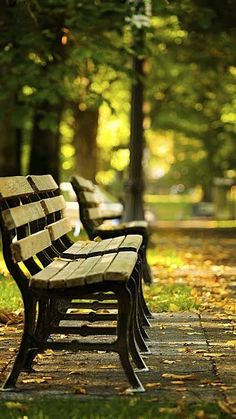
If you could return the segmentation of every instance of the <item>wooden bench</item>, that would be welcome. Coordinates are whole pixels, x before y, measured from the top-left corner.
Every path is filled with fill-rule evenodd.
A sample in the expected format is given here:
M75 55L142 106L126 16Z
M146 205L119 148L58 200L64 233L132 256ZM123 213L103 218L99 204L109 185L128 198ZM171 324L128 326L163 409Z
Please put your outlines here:
M32 199L41 199L46 215L46 222L52 242L54 251L50 256L54 257L58 256L73 259L81 257L81 255L94 256L115 252L126 251L134 251L138 252L140 269L140 273L143 272L144 261L143 242L142 236L135 234L124 235L102 240L98 236L92 241L78 241L74 243L72 239L68 237L68 232L72 231L69 219L64 216L66 205L64 198L60 194L59 187L51 175L30 175L27 178L35 193ZM138 288L138 300L139 314L143 325L150 326L148 319L153 317L147 306L144 299L141 279ZM145 346L145 342L140 342L140 346L143 351L150 352ZM141 330L145 338L147 338L146 332Z
M122 222L122 214L120 211L112 210L111 208L107 209L100 197L95 184L89 180L79 176L73 176L71 179L71 183L76 195L78 202L81 221L86 232L91 240L98 236L104 239L117 237L126 234L137 234L142 235L143 239L143 243L142 243L144 255L143 277L145 282L150 285L153 282L152 273L147 261L146 254L148 242L148 224L145 220L141 221ZM107 220L116 220L116 224L107 223Z
M61 197L48 194L43 198L37 194L24 176L0 178L0 218L4 258L9 271L21 291L24 307L24 327L22 340L10 374L3 385L3 389L8 390L14 388L21 371L31 371L33 361L37 353L47 349L81 351L113 351L118 353L124 371L133 391L145 391L140 380L133 368L132 360L139 370L148 370L137 346L141 347L144 339L140 322L140 303L139 299L140 275L140 260L137 249L117 251L117 245L113 246L109 241L109 251L105 254L106 245L102 242L89 243L90 251L83 251L82 243L76 258L65 258L54 245L58 240L61 247L65 247L66 231L68 232L68 221L60 215ZM100 311L104 307L112 307L112 313ZM62 340L63 334L70 335L70 340ZM95 336L92 341L84 340L87 336ZM109 337L109 342L104 341L104 336ZM92 252L98 246L100 251ZM137 243L138 235L133 240ZM80 247L79 241L74 246ZM78 309L74 313L73 308ZM81 338L75 339L75 335Z

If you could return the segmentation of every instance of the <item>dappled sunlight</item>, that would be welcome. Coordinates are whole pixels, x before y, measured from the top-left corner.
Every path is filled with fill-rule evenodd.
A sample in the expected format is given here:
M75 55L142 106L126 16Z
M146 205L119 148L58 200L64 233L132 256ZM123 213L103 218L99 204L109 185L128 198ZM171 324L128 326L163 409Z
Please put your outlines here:
M235 298L236 278L235 239L232 235L226 233L218 236L206 231L206 234L193 231L189 233L183 231L174 232L166 230L163 233L159 231L159 235L155 233L152 237L152 245L155 241L155 247L149 250L148 255L148 259L152 267L155 286L172 287L177 286L190 287L190 295L198 306L200 311L204 310L213 309L222 311L227 313L236 314L236 308ZM154 291L152 298L156 295Z

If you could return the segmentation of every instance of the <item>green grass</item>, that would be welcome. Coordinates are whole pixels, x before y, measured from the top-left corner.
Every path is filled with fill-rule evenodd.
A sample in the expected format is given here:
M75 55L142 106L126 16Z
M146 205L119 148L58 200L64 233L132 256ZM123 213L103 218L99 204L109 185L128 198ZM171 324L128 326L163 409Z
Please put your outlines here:
M10 401L0 403L0 415L1 419L64 419L65 417L68 419L103 419L108 418L112 419L116 416L116 419L151 419L158 418L165 419L184 418L188 419L201 418L215 419L224 418L230 418L231 416L221 411L218 405L213 403L205 404L196 403L189 405L181 403L161 402L154 398L143 398L118 396L113 398L97 398L81 399L83 398L53 399L45 398L40 400L16 402Z
M18 288L16 284L10 276L6 276L1 273L0 274L0 308L1 310L12 311L16 310L21 307L22 307L22 300L21 295Z
M181 284L167 284L155 285L155 284L150 287L145 287L145 299L149 307L152 312L163 312L192 311L197 309L198 307L194 298L192 297L191 292L192 288Z

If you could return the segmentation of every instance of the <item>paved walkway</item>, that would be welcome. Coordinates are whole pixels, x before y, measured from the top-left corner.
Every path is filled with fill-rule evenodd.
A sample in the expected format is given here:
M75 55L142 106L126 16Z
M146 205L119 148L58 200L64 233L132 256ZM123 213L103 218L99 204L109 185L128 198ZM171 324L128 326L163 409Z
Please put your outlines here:
M182 400L188 402L210 402L215 401L228 404L236 410L236 381L235 318L205 312L201 315L194 313L166 313L156 314L149 332L151 339L151 355L145 356L145 360L151 371L139 373L146 390L145 396L154 396L156 400ZM125 394L127 383L116 354L98 353L85 353L73 354L65 352L55 353L48 351L45 356L39 355L36 366L36 372L30 375L22 373L19 380L18 388L21 392L7 393L0 393L0 400L42 396L44 394L55 396L60 395L102 396ZM4 380L18 345L21 333L20 327L12 327L7 329L3 326L0 330L0 382Z

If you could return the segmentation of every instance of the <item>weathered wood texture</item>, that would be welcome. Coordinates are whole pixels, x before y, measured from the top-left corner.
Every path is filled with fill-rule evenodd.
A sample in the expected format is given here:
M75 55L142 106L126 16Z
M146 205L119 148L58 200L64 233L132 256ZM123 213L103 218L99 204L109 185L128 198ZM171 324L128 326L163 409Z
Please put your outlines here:
M58 185L57 184L51 175L31 175L27 177L28 180L35 192L45 192L58 189Z
M42 207L39 201L34 203L31 203L8 209L2 212L2 216L6 226L9 230L18 227L22 226L26 224L37 220L41 218L45 217L45 215Z
M92 284L104 281L127 281L131 275L137 260L137 254L134 252L123 252L119 253L111 253L100 256L92 256L86 259L83 258L75 261L69 261L61 259L58 259L54 261L44 269L32 277L30 283L31 286L37 288L67 288L79 286L87 284Z
M17 197L30 194L34 192L32 188L27 181L25 177L21 176L15 176L13 177L1 177L0 180L0 197L5 198L13 197Z

